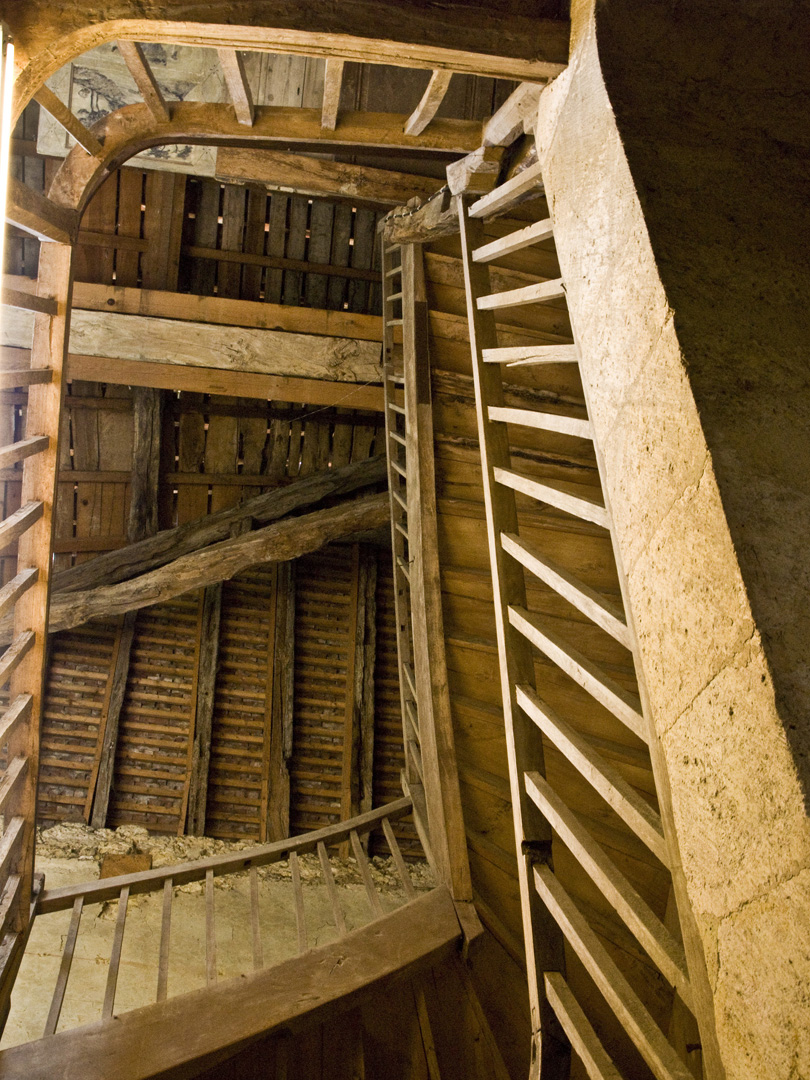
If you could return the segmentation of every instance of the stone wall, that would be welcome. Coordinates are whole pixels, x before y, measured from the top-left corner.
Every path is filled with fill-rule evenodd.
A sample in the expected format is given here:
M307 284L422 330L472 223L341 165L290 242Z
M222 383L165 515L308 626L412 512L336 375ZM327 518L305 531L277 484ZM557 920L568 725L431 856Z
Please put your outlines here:
M804 5L720 2L690 4L577 1L573 6L572 65L541 97L537 136L572 317L583 355L583 372L605 472L651 709L667 768L681 859L712 987L720 1050L728 1080L789 1080L810 1074L810 830L808 826L810 586L807 545L810 522L810 262L806 256L810 69L801 54L809 17Z

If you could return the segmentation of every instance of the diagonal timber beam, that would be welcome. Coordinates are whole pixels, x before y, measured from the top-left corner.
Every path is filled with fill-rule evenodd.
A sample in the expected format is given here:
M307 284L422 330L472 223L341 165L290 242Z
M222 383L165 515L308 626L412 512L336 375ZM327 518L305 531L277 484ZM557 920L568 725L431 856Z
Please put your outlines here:
M406 135L420 135L434 118L448 90L453 72L439 69L433 71L423 96L416 108L406 122L404 129Z
M334 130L337 123L345 63L342 59L330 58L325 62L321 125L323 129Z
M118 48L142 96L147 107L156 121L168 121L170 117L170 111L161 90L147 61L142 46L136 41L118 41Z
M249 127L253 125L255 110L252 94L248 81L244 64L241 54L236 49L220 48L217 51L220 63L227 85L229 95L239 123Z
M103 153L102 145L98 140L45 83L35 95L35 100L90 154L97 157Z
M8 197L6 211L6 221L44 241L50 241L71 245L78 231L79 215L76 210L58 205L45 196L34 191L13 177L8 178Z

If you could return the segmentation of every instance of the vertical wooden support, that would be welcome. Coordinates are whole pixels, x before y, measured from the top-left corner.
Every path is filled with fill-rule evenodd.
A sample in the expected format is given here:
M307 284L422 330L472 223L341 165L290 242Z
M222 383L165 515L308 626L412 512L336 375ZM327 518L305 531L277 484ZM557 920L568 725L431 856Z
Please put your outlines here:
M23 931L28 922L33 883L36 808L44 666L46 650L53 519L59 451L60 417L69 331L72 284L72 250L70 246L55 243L42 245L39 268L38 295L56 300L56 315L35 314L30 363L32 369L52 369L52 381L31 386L29 392L26 436L49 435L48 449L24 462L21 503L41 501L45 510L37 522L20 538L18 552L18 571L37 568L37 580L15 604L14 636L30 629L35 633L35 643L17 668L11 680L11 699L22 693L31 693L32 703L29 723L18 727L8 739L8 761L22 754L29 759L24 781L17 786L8 801L5 820L21 815L25 822L22 842L10 872L19 875L22 882L11 924L14 931Z
M92 809L88 816L92 828L105 828L113 780L119 722L128 676L131 649L137 612L130 612L122 617L114 648L114 655L105 703L100 723L99 740L99 757L95 772L95 787L89 786L88 801L92 798Z
M186 827L186 832L191 835L204 835L205 825L208 781L210 762L216 676L218 663L222 593L222 582L205 588L202 605L194 734Z
M268 788L266 840L270 842L287 838L290 830L290 785L289 762L292 755L293 739L295 588L295 567L293 562L284 562L277 566L274 647L272 659L272 695L268 694L270 709L267 723L270 733L270 747L268 767Z
M529 642L512 627L507 616L508 605L526 607L525 583L521 566L506 555L500 542L501 533L518 533L515 493L494 481L494 468L511 468L507 426L489 421L487 406L503 406L503 387L500 366L483 362L483 350L498 347L495 319L492 311L479 311L475 298L492 293L487 265L473 262L471 250L483 244L483 224L468 218L463 198L456 198L460 226L484 496L493 590L506 738L516 844L533 1036L532 1076L561 1080L569 1074L570 1049L540 982L543 971L565 971L564 947L561 932L536 892L531 878L534 864L551 864L551 827L528 795L522 776L527 763L540 773L544 772L544 753L541 733L517 705L516 684L535 686L534 662Z
M327 130L334 130L337 123L345 63L341 58L328 58L325 63L321 127Z
M438 547L433 431L430 374L428 311L425 288L423 251L421 245L405 245L402 249L403 345L406 427L407 493L410 557L410 581L414 678L416 683L423 778L433 853L441 870L442 877L456 900L472 900L472 893L454 743L446 667Z
M361 610L358 620L357 658L355 676L355 697L359 720L359 776L358 813L364 813L372 809L373 795L376 639L377 620L376 609L377 561L374 549L361 548L360 572L361 576L358 599ZM368 847L370 833L362 837L363 844Z
M359 716L356 697L356 680L358 653L357 643L359 626L360 560L359 544L352 544L352 602L350 610L347 643L348 662L347 667L344 712L343 747L341 789L341 820L346 820L358 814L358 778ZM341 843L339 850L342 858L347 858L349 854L349 839Z

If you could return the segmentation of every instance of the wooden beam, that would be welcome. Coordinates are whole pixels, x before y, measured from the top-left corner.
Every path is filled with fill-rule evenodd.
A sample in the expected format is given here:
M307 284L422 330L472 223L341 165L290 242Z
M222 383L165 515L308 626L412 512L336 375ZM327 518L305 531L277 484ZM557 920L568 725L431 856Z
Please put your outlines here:
M452 197L448 188L444 188L435 196L421 206L401 206L390 212L377 226L387 244L428 243L446 236L455 235L459 232L458 216L455 201Z
M88 801L91 805L88 815L89 824L94 828L106 828L109 805L114 775L114 767L120 717L126 686L136 619L136 611L125 613L120 622L115 641L110 675L99 725L98 753L91 772L88 795Z
M186 257L209 259L233 264L261 266L277 269L285 269L308 273L313 273L373 282L379 282L379 273L371 270L316 263L288 258L243 252L193 246L187 246L182 249Z
M468 193L482 195L492 190L497 183L503 152L503 148L483 146L472 153L447 166L446 172L448 186L452 195Z
M34 293L15 290L4 285L0 297L3 304L10 307L31 312L38 312L50 315L56 314L56 304L51 298L38 296Z
M374 743L375 725L375 680L377 613L376 601L377 567L376 552L365 547L360 548L360 581L358 589L358 630L355 667L355 696L359 725L359 746L358 750L359 772L358 804L360 814L370 810L373 802Z
M194 735L186 826L187 834L200 836L204 835L205 829L207 797L213 723L215 685L218 661L222 596L222 582L207 587L204 592L200 625L200 638Z
M446 662L439 563L430 368L428 311L422 247L410 244L402 249L404 399L406 418L407 503L412 619L413 666L416 685L423 778L432 846L444 880L455 900L472 900L472 891L455 751Z
M483 147L508 147L526 132L533 131L541 93L544 88L543 84L523 82L518 87L484 125L483 136Z
M217 48L220 63L227 85L229 95L239 123L248 126L252 126L254 121L254 103L241 54L236 49L224 48Z
M68 592L100 585L112 584L149 571L187 554L230 537L234 528L245 522L267 524L305 507L314 505L326 498L344 495L381 482L385 477L385 462L382 455L335 468L327 468L276 490L247 499L241 503L171 529L167 529L116 551L62 571L54 576L54 589L59 592Z
M13 177L9 177L6 216L8 222L44 241L51 241L67 245L72 243L78 230L79 213L74 209L58 205L45 196L34 191Z
M278 188L303 194L348 199L377 206L397 206L416 196L421 199L431 197L442 183L436 178L320 159L309 156L268 149L223 147L218 150L215 173L218 179L234 182L262 183L272 189Z
M117 46L142 96L147 107L157 122L170 121L170 111L162 92L146 59L141 45L134 41L118 41Z
M35 95L35 100L90 154L97 157L103 153L102 145L98 140L46 84L43 84Z
M345 63L342 59L330 58L326 60L324 71L324 83L321 118L321 127L328 130L334 130L337 123Z
M390 980L436 966L456 951L462 933L448 892L440 887L337 941L238 980L231 980L119 1015L113 1024L100 1021L0 1052L0 1071L6 1080L51 1075L55 1060L65 1075L81 1075L84 1080L100 1080L114 1075L117 1080L143 1080L159 1076L191 1076L231 1056L235 1051L279 1029L299 1030L338 1016L383 993Z
M404 131L408 135L420 135L434 118L447 92L452 76L452 71L438 69L433 71L424 94L416 108L405 123Z
M152 536L158 531L158 498L162 425L163 393L160 389L135 387L133 397L133 467L131 480L128 534L130 541L134 543Z
M268 702L270 733L268 768L268 789L266 835L268 841L281 840L290 835L290 782L289 763L293 752L295 615L296 597L295 562L278 563L276 579L276 602L274 616L272 671L272 699Z
M388 496L384 493L351 500L326 509L272 524L239 537L217 543L179 558L141 576L113 585L55 595L52 601L49 629L53 632L79 625L91 619L113 616L165 601L189 591L229 579L241 570L260 562L285 561L319 549L330 542L379 528L388 521Z

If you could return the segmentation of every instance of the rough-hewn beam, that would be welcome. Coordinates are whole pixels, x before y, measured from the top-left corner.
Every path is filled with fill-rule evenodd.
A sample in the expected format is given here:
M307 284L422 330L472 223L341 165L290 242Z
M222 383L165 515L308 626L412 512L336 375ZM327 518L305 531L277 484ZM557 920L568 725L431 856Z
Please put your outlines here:
M268 796L266 826L266 837L269 842L286 838L290 832L290 781L289 764L293 749L294 663L295 619L295 562L279 563L276 579L276 603L274 615L273 689L270 705L270 739L268 769Z
M376 205L399 205L414 197L429 198L442 183L435 178L325 160L280 151L246 148L222 148L217 152L216 177L221 180L259 182L271 188L290 189L302 194L347 198Z
M57 96L47 85L43 84L35 96L35 100L89 153L98 157L103 151L99 141Z
M200 643L197 682L197 694L191 771L190 775L186 831L189 835L204 835L205 826L214 706L214 694L218 659L220 622L222 598L222 583L216 583L205 588L200 629Z
M345 62L341 59L329 58L325 62L321 125L324 129L334 130L336 126L339 108Z
M170 111L142 49L141 45L134 41L118 41L118 48L127 65L147 107L157 122L170 120Z
M540 84L524 82L511 94L503 104L484 125L483 142L484 147L508 147L522 134L533 130L538 108L540 95L544 87Z
M415 109L406 122L404 130L407 135L420 135L434 118L448 90L452 76L452 72L440 69L433 71L423 96Z
M106 824L114 773L114 765L120 719L127 679L136 618L136 612L130 612L124 615L116 637L113 662L109 685L100 719L101 741L89 822L93 828L104 828Z
M231 101L239 123L251 127L254 121L255 109L252 94L248 81L242 56L237 50L229 48L219 48L217 51Z
M172 529L163 530L155 535L62 571L54 576L54 591L66 592L119 582L159 567L174 559L228 538L235 527L246 521L267 524L328 497L344 495L385 480L385 457L379 456L333 469L325 469L276 490L259 495L228 508Z
M444 236L457 234L459 230L458 217L454 201L448 188L443 188L438 195L420 206L402 206L389 213L383 220L378 227L387 242L393 244L424 243L433 241Z
M134 542L153 536L158 530L158 499L163 396L162 390L136 386L133 396L133 463L128 530L128 538Z
M8 178L8 198L6 210L6 221L44 241L53 241L64 244L71 244L78 230L79 216L75 210L58 205L45 196L34 191L13 177Z
M329 542L377 529L388 521L388 495L383 493L351 500L333 507L268 525L264 528L215 544L181 557L153 571L120 583L87 590L55 594L51 603L49 630L53 632L79 625L91 619L111 616L146 607L232 577L241 570L260 562L285 561L319 549Z
M472 153L447 166L446 173L448 186L452 195L465 194L485 194L492 190L497 182L503 151L501 147L482 146Z

